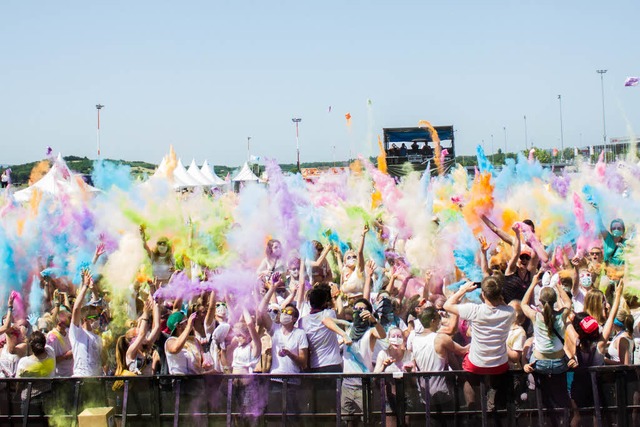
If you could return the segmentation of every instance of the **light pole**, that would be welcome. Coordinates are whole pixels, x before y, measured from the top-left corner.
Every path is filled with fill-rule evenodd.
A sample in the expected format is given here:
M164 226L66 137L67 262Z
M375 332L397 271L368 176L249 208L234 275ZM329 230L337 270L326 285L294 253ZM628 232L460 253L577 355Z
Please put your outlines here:
M503 126L504 140L504 158L506 162L507 146L507 137L506 126Z
M300 161L299 140L299 123L300 123L302 119L300 118L292 118L292 122L294 122L296 127L296 141L297 161L297 167L299 173L300 171Z
M604 85L603 78L604 74L608 71L605 68L600 70L596 70L597 73L600 74L601 82L602 104L603 127L603 135L604 151L605 151L604 158L606 164L607 159L607 144L606 131L605 110Z
M527 119L525 114L524 117L524 121L525 139L525 150L528 150L528 142L527 125Z
M560 94L557 96L559 101L560 121L560 130L561 136L560 134L561 148L561 155L560 159L563 160L564 152L563 128L562 105L562 99Z
M247 139L247 161L250 161L250 141L252 137L250 136L248 136Z
M492 162L495 161L494 141L494 136L495 135L491 134L491 148L492 158Z
M105 107L103 106L105 105L98 104L96 105L97 113L97 152L98 158L99 158L101 154L100 145L100 110Z

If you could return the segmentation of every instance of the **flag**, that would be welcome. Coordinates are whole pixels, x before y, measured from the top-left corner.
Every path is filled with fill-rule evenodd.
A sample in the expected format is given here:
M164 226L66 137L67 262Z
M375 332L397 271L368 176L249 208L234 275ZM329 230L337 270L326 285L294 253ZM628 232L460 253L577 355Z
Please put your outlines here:
M640 78L638 77L628 77L625 81L625 87L629 87L636 86L640 83Z
M552 151L552 156L555 157L558 155L558 149L556 148L555 147Z

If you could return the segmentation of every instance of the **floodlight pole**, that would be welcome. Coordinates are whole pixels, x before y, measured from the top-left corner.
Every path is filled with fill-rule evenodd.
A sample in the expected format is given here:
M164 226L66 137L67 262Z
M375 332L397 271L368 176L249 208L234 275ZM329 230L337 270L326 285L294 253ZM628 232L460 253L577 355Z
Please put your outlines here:
M98 104L96 105L97 113L97 154L98 158L99 158L101 154L100 145L100 110L105 107L103 106L105 105Z
M562 106L562 99L560 93L557 97L559 101L560 121L560 130L561 136L560 134L561 146L561 158L560 156L561 161L563 160L564 152L564 146L563 131L563 127Z
M504 158L506 161L507 145L507 137L506 126L503 126L504 140Z
M247 161L250 161L250 141L252 137L250 136L248 136L247 139Z
M607 141L606 132L605 109L605 100L604 87L603 76L607 71L605 68L600 70L596 70L597 73L600 74L601 82L602 104L603 129L604 156L605 164L607 161Z
M294 122L296 127L296 141L297 161L297 167L299 173L300 171L300 160L299 139L299 123L300 123L302 119L300 118L292 118L292 122Z

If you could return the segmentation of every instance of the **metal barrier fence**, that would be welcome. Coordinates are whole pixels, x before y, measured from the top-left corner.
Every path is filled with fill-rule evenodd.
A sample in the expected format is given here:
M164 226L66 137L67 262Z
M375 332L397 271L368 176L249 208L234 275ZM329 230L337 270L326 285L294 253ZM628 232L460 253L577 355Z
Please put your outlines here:
M357 419L368 426L385 424L393 416L398 425L505 425L509 426L559 424L568 425L571 408L550 408L544 406L541 390L528 388L527 375L520 371L511 371L505 376L506 400L501 404L492 392L494 377L476 377L473 390L478 402L476 406L466 404L464 383L470 380L469 374L459 371L425 373L384 374L220 375L192 376L112 377L33 379L3 379L0 384L0 426L77 425L78 414L87 407L113 407L120 426L143 425L166 426L233 425L245 423L253 425L342 425L347 421ZM594 405L580 409L583 425L615 425L619 427L640 425L640 389L636 367L599 367L589 369ZM451 392L448 400L445 393L436 393L433 382L440 380ZM355 401L361 404L361 413L349 414L348 406Z

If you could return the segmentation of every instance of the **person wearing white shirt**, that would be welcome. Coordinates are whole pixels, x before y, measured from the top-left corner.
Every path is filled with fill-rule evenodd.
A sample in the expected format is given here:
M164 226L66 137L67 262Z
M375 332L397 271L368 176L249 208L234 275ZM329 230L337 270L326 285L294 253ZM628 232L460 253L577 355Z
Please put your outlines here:
M464 386L464 393L468 406L474 407L476 403L474 387L478 386L486 375L489 379L489 389L495 390L495 403L497 408L506 406L508 387L508 378L506 374L509 368L507 347L506 343L515 314L513 307L506 305L502 296L503 275L486 277L482 280L481 289L482 304L459 304L466 293L473 291L477 288L477 284L473 282L467 282L445 302L444 308L447 312L459 315L461 319L471 321L472 339L469 352L463 362L463 369L470 373L469 380ZM496 417L498 412L492 411Z
M73 374L73 356L72 347L69 336L70 316L68 312L58 312L57 319L57 325L47 334L47 345L53 349L56 357L56 364L55 377L71 377Z
M83 307L84 300L88 289L93 289L93 279L88 271L84 270L82 274L82 285L76 298L72 312L71 323L69 331L69 338L72 346L73 360L73 376L77 377L94 376L99 376L103 375L103 370L101 361L102 345L101 337L93 332L99 330L100 324L96 308L91 306L87 306Z

